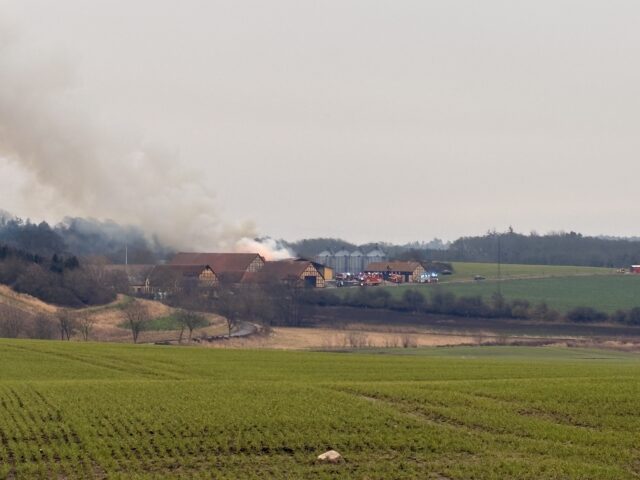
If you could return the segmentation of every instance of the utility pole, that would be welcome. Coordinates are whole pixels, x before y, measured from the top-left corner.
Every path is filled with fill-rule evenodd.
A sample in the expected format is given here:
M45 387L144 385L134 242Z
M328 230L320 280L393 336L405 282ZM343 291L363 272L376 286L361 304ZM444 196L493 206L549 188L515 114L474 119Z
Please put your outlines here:
M498 267L497 265L498 271L498 281L497 285L498 289L498 294L502 295L501 294L501 236L499 232L498 234Z

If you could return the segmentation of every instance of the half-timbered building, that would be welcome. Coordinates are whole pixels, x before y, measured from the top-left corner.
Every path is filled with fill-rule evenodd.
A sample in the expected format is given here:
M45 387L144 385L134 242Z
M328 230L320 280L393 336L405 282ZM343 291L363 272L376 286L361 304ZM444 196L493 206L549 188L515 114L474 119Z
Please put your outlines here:
M421 275L425 273L424 267L418 262L406 261L397 261L393 262L377 262L369 263L365 270L365 273L377 273L382 274L385 279L389 279L391 275L401 277L402 282L419 282Z

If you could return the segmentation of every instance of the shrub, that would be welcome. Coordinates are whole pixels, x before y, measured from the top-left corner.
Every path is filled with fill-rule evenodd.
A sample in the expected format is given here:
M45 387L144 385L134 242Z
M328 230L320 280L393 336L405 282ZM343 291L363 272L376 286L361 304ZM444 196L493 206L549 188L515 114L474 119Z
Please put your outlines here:
M587 323L600 322L604 321L608 318L606 314L593 308L589 307L577 307L567 312L565 317L569 321L579 323Z
M425 297L420 291L413 289L406 289L403 293L402 300L406 307L406 309L414 312L418 312L422 308L425 303Z
M619 309L610 315L610 320L616 323L620 323L623 324L627 323L627 312L623 310Z
M633 308L627 312L625 322L631 325L640 325L640 307L635 307Z
M490 310L479 295L472 297L461 297L457 299L453 312L455 314L456 314L468 317L485 317L490 316Z
M530 302L526 300L520 300L516 299L511 302L510 309L510 316L513 318L529 318L530 314Z

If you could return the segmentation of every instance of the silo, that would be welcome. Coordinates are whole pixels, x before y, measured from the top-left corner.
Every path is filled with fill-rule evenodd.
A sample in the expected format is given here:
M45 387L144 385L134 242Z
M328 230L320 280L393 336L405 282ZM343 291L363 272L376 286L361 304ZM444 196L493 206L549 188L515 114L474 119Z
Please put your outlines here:
M331 252L327 250L321 252L314 257L315 262L319 263L321 264L335 269L335 263L334 258Z
M350 267L349 262L350 254L351 253L344 249L339 251L334 254L335 264L335 273L343 273L348 272Z
M355 274L362 272L364 269L364 254L360 250L356 250L351 252L349 260L349 271Z
M377 248L367 253L365 261L364 259L365 267L364 265L365 269L369 263L380 262L382 262L387 261L387 257L385 253L379 249Z

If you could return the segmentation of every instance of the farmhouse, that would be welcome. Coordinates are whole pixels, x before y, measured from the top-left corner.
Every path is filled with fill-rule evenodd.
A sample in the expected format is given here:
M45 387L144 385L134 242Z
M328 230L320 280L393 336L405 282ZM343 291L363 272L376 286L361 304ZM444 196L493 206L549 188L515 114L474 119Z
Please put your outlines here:
M290 260L273 261L265 263L261 271L254 274L248 274L245 278L245 282L268 282L272 281L292 283L302 286L321 288L325 287L325 280L320 271L316 268L315 263L307 260L302 260L288 259Z
M257 253L191 253L183 252L175 255L169 264L172 265L208 265L215 273L219 281L225 283L240 283L245 274L258 272L262 269L265 263L265 259Z
M134 294L148 293L148 280L150 272L154 269L154 265L135 264L133 265L105 265L104 268L105 272L109 273L113 273L117 272L126 276L130 291Z
M419 282L421 275L425 273L424 267L418 262L412 262L397 261L393 262L375 262L369 263L365 270L365 273L381 273L386 280L393 276L398 276L402 282Z
M147 293L160 294L164 294L182 290L186 288L210 288L215 287L218 283L218 277L209 265L159 265L154 267L149 274L147 281Z

